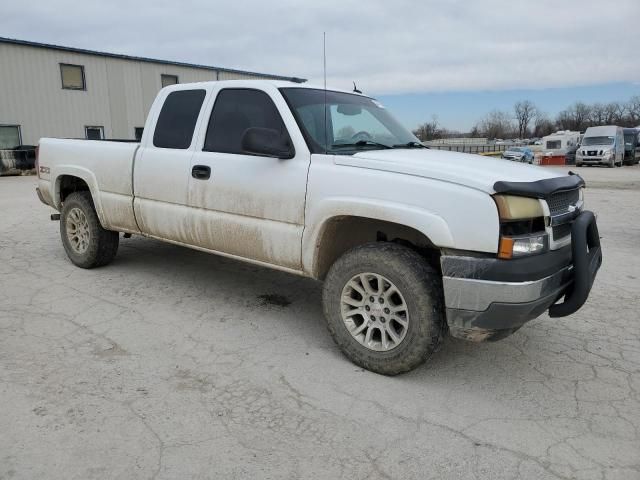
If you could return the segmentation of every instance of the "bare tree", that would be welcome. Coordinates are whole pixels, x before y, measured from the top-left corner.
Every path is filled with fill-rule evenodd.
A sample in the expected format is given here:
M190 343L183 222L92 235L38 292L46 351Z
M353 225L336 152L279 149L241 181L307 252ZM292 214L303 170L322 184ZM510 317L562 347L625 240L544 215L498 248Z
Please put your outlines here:
M567 109L559 112L556 117L556 124L559 130L573 130L575 126L573 117L570 111Z
M543 137L552 133L557 129L554 123L548 116L546 113L538 111L535 120L534 128L533 133L535 137Z
M535 106L532 102L527 100L517 102L514 106L514 110L516 119L518 126L518 138L522 139L527 136L528 128L531 121L535 118L537 110Z
M482 134L479 129L479 125L475 125L469 133L469 136L473 138L477 138L482 136Z
M627 107L624 103L618 102L612 102L607 105L607 111L609 114L607 118L607 123L610 124L621 125L625 125L627 113Z
M424 141L432 140L442 138L443 133L443 129L440 127L436 116L434 115L430 122L426 122L418 126L413 132L419 140Z
M636 95L628 99L630 100L625 104L628 122L628 126L636 126L640 125L640 95Z
M583 102L576 102L572 108L572 111L575 124L574 130L584 130L588 126L591 107Z
M576 102L567 109L562 111L558 114L556 122L560 129L581 131L586 129L591 123L592 107L582 102Z
M601 103L596 103L591 106L591 109L589 118L590 124L595 125L603 125L608 123L607 119L610 115L610 109L609 111L608 106Z
M488 138L503 138L511 136L514 132L514 126L508 113L501 111L495 110L488 113L478 124L475 128L484 136Z

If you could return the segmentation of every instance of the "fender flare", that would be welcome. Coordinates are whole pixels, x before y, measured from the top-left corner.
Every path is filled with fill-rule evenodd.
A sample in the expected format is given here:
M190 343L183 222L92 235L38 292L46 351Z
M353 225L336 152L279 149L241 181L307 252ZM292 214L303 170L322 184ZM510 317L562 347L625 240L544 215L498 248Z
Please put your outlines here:
M62 164L52 168L51 175L53 187L53 205L56 210L60 211L62 202L60 189L61 179L64 176L70 176L78 178L82 180L88 185L99 221L104 228L105 220L103 208L101 201L96 177L93 172L86 168L74 165L66 165Z
M400 224L414 229L422 233L437 247L448 248L453 248L455 244L451 231L446 221L441 217L422 208L399 203L356 197L333 197L324 200L311 211L306 214L305 223L312 226L304 229L302 241L302 260L303 270L314 276L316 272L321 239L327 226L331 220L340 217L360 217Z

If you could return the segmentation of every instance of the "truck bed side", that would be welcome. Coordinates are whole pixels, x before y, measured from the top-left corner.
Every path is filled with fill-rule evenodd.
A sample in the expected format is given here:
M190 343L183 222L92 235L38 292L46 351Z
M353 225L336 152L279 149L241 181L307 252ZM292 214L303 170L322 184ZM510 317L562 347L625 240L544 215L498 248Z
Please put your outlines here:
M60 210L64 195L71 189L77 189L78 181L85 183L92 195L98 216L104 228L120 231L138 233L133 208L133 191L132 176L134 159L139 143L133 143L43 138L39 144L39 188L44 200L55 209Z

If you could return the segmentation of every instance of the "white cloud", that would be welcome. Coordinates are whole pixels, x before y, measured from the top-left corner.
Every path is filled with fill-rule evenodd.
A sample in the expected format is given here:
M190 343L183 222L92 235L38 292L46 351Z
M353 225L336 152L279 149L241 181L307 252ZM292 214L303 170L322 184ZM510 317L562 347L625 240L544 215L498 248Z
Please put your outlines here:
M368 92L377 94L431 91L539 88L635 81L640 78L640 65L638 61L640 0L614 0L598 2L580 0L550 1L487 0L483 1L329 0L311 3L291 0L249 1L140 1L80 2L68 0L25 0L0 6L0 31L4 36L93 49L304 77L320 83L322 76L322 32L327 31L329 85L349 88L353 79Z

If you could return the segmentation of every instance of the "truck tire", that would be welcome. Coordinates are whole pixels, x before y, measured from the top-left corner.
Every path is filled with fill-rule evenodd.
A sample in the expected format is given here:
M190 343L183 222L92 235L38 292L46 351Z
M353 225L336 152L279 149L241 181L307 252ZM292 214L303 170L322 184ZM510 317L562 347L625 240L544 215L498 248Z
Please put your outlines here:
M396 375L413 369L427 360L438 348L442 341L445 324L442 278L418 253L404 246L392 243L378 242L355 247L344 254L332 265L325 280L323 291L323 305L329 331L342 352L355 364L368 370L385 375Z
M63 245L68 257L76 266L87 269L102 266L111 262L116 255L119 243L119 233L107 230L102 227L97 216L90 193L86 191L72 193L65 199L61 213L60 224L60 232Z

